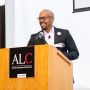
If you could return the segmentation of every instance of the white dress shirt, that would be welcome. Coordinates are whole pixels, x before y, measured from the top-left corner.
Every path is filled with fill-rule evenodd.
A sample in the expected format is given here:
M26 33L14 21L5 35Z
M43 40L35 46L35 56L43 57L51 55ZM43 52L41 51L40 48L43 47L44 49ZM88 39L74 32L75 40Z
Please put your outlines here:
M44 29L44 34L46 42L49 44L54 46L54 27L52 27L52 28L49 33L48 31L47 33Z

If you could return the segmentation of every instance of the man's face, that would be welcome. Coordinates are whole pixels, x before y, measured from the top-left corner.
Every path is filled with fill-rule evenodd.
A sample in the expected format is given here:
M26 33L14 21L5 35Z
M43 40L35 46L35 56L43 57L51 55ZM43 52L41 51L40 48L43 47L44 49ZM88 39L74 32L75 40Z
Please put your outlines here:
M46 31L50 29L51 29L53 22L53 17L49 14L51 13L45 12L41 12L38 19L39 19L39 22L42 30L46 30Z

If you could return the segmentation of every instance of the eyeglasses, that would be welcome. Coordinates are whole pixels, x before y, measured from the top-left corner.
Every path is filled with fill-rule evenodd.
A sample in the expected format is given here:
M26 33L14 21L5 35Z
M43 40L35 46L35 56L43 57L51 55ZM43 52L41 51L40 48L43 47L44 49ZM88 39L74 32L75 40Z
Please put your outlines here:
M41 20L45 20L49 18L53 18L49 16L45 17L40 17L36 19L40 21Z

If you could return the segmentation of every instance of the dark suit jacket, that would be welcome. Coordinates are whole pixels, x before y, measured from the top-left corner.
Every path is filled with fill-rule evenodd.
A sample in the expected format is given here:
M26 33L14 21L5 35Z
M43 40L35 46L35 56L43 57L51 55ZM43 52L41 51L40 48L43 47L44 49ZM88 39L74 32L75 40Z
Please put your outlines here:
M59 50L67 57L71 60L74 60L78 58L79 54L78 50L74 41L71 35L68 30L62 29L61 29L54 27L54 31L55 35L54 33L55 37L54 35L55 40L54 41L55 47ZM32 34L27 46L34 45L38 45L47 43L44 38L44 35L41 39L37 39L37 37L40 32L39 32L35 34Z

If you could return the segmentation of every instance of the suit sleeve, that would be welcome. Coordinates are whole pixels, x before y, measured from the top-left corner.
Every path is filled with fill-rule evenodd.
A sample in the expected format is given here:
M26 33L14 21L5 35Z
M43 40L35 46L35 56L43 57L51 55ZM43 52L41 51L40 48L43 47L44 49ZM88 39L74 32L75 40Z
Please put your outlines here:
M27 45L28 46L35 45L39 45L46 44L47 43L44 38L43 36L40 40L40 38L37 38L37 34L32 34L30 39Z
M33 35L31 35L30 39L27 45L27 46L34 45Z
M68 49L68 52L63 53L66 55L64 56L67 56L70 60L74 60L78 58L79 54L77 47L71 35L67 29L66 32L66 41L65 41L67 49Z

